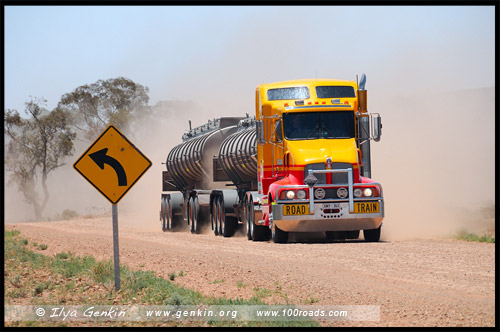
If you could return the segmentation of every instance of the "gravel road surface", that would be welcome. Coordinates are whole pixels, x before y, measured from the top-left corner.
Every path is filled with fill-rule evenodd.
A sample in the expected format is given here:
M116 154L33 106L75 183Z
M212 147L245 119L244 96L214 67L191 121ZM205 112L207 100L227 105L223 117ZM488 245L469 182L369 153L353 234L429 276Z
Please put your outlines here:
M153 270L166 279L173 272L184 271L184 276L176 278L174 282L209 296L224 296L232 298L250 298L265 288L265 301L270 304L282 304L286 303L324 305L380 305L380 322L328 322L324 325L343 326L495 326L495 244L445 240L383 241L376 243L366 243L361 240L338 242L314 241L299 241L295 243L277 244L270 242L250 242L242 235L229 238L217 237L210 233L194 235L186 231L162 232L158 221L158 230L139 230L140 226L119 225L120 262L134 269ZM88 219L77 219L66 221L7 224L5 229L16 229L29 241L48 244L48 249L40 252L49 255L68 250L77 255L91 255L98 259L113 259L112 223L110 216Z

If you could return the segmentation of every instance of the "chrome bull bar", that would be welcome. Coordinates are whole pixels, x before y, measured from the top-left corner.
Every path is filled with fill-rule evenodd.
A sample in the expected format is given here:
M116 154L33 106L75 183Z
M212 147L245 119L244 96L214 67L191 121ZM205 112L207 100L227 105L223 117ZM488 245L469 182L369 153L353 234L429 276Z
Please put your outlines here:
M312 175L314 173L348 173L348 182L347 184L348 188L348 192L349 212L352 213L354 212L354 201L353 188L354 184L352 171L351 167L347 169L343 169L321 170L308 170L308 175ZM309 215L315 215L314 200L314 185L309 185ZM286 188L296 188L302 186L294 185L284 185L286 186L281 186L276 189L276 197L278 197L279 190ZM327 186L337 185L345 186L345 184L328 184ZM377 183L369 183L367 184L361 184L364 185L379 184ZM382 198L382 192L381 195Z
M320 170L316 170L308 169L308 175L313 175L313 173L320 173L324 174L333 173L347 173L348 177L348 189L349 211L351 213L355 212L354 211L353 184L353 179L352 168L345 169L336 169ZM313 215L315 213L314 208L314 185L309 185L309 214Z

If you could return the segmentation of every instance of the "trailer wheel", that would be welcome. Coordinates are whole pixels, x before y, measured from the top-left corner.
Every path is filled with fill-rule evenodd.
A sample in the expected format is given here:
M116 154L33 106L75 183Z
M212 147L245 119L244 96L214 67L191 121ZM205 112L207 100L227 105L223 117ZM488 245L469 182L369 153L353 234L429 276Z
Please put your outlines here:
M219 197L217 197L217 203L216 201L217 209L217 215L216 224L217 230L219 235L223 235L223 222L222 222L224 218L224 212L222 199Z
M218 223L219 213L218 208L219 210L218 201L218 197L214 197L213 202L213 211L214 217L213 215L214 225L214 233L216 236L219 235L219 230Z
M382 225L380 225L377 229L365 230L363 230L364 237L366 242L378 242L380 239L381 229Z
M234 233L235 229L236 219L233 217L228 217L226 215L223 221L224 228L223 229L223 236L226 237L231 237Z
M188 222L190 230L191 233L195 233L194 230L193 213L193 201L192 196L190 199L189 197L188 210Z
M244 208L245 214L245 218L246 232L247 238L248 240L252 240L252 230L253 218L250 216L253 215L253 206L250 205L248 200L245 200L245 204ZM252 224L251 222L252 220Z
M196 197L192 197L189 199L188 212L188 217L190 225L190 229L191 233L196 234L197 234L199 230L198 223L199 211L199 207L198 198Z
M184 201L183 195L180 193L172 193L166 197L167 203L167 229L172 230L178 226L182 226L184 223L184 215L187 214L187 210L185 214L183 209L184 209L183 205Z
M217 197L213 197L215 198L212 200L211 219L212 230L213 230L215 236L219 235L218 231L217 220L218 216L217 203Z
M161 218L162 230L163 232L167 231L166 214L167 210L166 209L166 201L165 197L162 197L161 200Z
M223 196L221 196L218 201L219 207L219 233L223 235L224 237L228 237L232 236L232 232L234 231L233 222L233 220L225 215L224 200Z
M194 233L198 234L200 229L200 224L199 226L200 218L199 200L197 196L192 198L192 207L193 211L192 216L192 221L194 232Z
M219 225L219 234L223 235L224 237L225 227L225 215L223 198L221 197L220 196L218 200L219 210L218 208L219 214L219 219L218 217Z
M191 229L190 225L191 225L190 221L191 215L191 201L189 198L186 202L186 213L187 223L189 227L190 231Z
M172 209L171 205L170 198L166 198L165 203L166 201L165 208L166 222L167 226L167 230L171 231L172 229Z
M286 243L288 240L288 233L279 229L276 225L273 224L271 231L271 235L274 243Z

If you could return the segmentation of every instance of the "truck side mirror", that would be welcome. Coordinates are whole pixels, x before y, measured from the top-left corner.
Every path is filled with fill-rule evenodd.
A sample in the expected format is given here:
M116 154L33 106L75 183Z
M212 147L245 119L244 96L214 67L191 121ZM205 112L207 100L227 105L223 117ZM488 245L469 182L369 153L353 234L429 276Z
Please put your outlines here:
M275 122L275 126L274 130L275 136L275 142L282 142L283 140L283 136L281 124L281 119L279 119L279 120Z
M375 142L379 142L381 137L382 131L382 127L381 118L379 114L374 114L373 117L373 139Z
M263 121L261 120L257 121L256 122L256 132L257 140L258 144L264 144L266 143L264 135L264 130Z

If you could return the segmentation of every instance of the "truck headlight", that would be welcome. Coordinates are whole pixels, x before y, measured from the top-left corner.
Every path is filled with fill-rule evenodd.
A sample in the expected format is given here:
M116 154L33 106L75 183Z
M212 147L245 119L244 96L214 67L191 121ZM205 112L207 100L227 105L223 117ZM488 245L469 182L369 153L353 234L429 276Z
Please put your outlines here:
M296 197L299 199L305 199L306 197L306 191L304 190L298 190L296 194Z
M348 195L348 190L346 188L342 187L341 187L337 189L337 197L342 199L347 197Z
M360 188L356 188L356 190L355 188L353 192L354 196L354 197L358 198L362 196L362 190Z
M372 197L373 193L373 190L370 188L365 188L363 191L364 196L367 197Z
M290 190L286 192L286 198L290 200L294 199L295 197L295 192L291 190Z
M318 199L323 199L326 195L326 193L324 189L322 188L317 188L314 193L315 198Z

